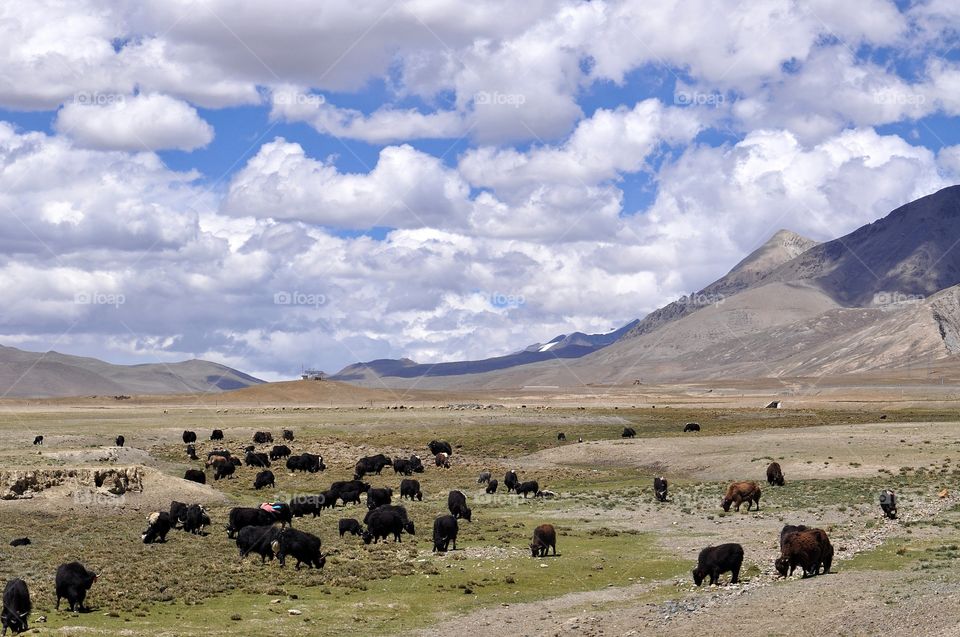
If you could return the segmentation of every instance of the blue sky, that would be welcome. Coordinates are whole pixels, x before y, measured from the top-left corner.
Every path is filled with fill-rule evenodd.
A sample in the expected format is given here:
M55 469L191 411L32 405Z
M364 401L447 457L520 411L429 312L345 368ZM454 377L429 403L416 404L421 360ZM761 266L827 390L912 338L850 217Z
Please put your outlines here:
M573 330L604 332L708 284L783 226L822 241L850 231L901 204L956 182L960 163L960 53L956 45L960 13L950 2L711 2L510 2L286 3L278 9L226 1L144 3L135 10L89 1L65 6L13 2L0 9L0 38L12 44L0 57L0 206L11 232L1 244L0 289L10 310L0 322L0 343L38 350L50 348L122 362L154 362L203 356L269 379L291 377L302 364L332 371L357 360L402 356L423 362L499 355Z

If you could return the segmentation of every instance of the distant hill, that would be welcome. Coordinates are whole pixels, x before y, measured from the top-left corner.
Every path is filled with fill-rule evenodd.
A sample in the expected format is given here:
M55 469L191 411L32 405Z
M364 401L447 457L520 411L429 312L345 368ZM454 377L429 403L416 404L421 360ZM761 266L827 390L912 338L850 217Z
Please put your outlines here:
M48 397L71 396L198 393L227 391L260 384L264 381L223 365L197 359L174 363L157 363L130 365L117 365L93 358L73 356L51 351L44 353L30 352L10 347L0 346L0 395L7 397Z
M538 362L559 359L575 359L594 352L615 342L634 327L638 321L634 321L622 327L605 334L587 334L580 332L558 336L547 342L533 344L518 352L488 359L430 364L421 364L408 359L380 359L348 366L330 378L333 380L358 383L370 383L381 386L376 380L381 377L390 377L410 379L426 377L436 377L466 375L497 371Z

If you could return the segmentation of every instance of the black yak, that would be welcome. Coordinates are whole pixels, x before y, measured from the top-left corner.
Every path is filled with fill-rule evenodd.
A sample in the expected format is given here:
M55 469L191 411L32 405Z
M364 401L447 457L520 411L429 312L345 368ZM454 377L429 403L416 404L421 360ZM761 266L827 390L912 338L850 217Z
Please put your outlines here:
M88 609L83 606L87 593L97 579L97 574L88 570L79 562L71 562L60 565L57 570L55 579L56 609L59 610L61 599L67 599L70 610L82 612Z
M6 635L8 628L17 634L27 631L29 628L27 620L32 608L28 586L22 579L17 578L9 580L6 584L2 600L2 612L0 618L3 628L2 634Z
M734 584L738 582L740 569L742 565L744 553L742 546L734 542L705 548L698 555L698 564L692 573L695 584L699 587L705 578L709 575L709 585L717 584L720 574L730 571L732 575L730 583Z
M452 541L454 551L456 549L456 541L458 533L458 522L456 517L452 515L444 515L436 518L434 522L433 531L433 552L447 552Z

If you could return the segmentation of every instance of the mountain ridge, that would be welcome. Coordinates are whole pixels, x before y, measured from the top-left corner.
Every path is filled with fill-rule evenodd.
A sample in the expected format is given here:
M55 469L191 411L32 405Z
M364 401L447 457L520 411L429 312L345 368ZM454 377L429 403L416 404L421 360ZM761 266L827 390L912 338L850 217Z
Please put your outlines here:
M143 363L128 365L117 365L91 357L69 355L55 351L35 352L0 345L0 394L4 397L49 397L107 395L202 393L227 391L262 384L262 380L240 371L218 363L197 359L168 363Z

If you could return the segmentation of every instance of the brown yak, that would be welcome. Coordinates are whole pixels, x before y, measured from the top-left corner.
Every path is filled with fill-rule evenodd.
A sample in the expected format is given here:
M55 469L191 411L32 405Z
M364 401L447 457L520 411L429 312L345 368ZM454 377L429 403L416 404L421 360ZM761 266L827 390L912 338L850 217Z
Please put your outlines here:
M733 482L728 488L722 502L722 507L724 511L729 511L731 504L735 504L735 510L739 511L740 505L744 502L748 502L748 511L750 511L752 506L756 504L756 509L759 510L759 501L761 494L760 486L754 481Z
M779 574L784 577L792 575L796 567L800 566L803 570L803 577L813 576L818 574L822 565L824 573L828 573L831 567L834 551L826 533L820 529L808 529L791 532L782 537L781 544L781 555L775 562L775 567Z

